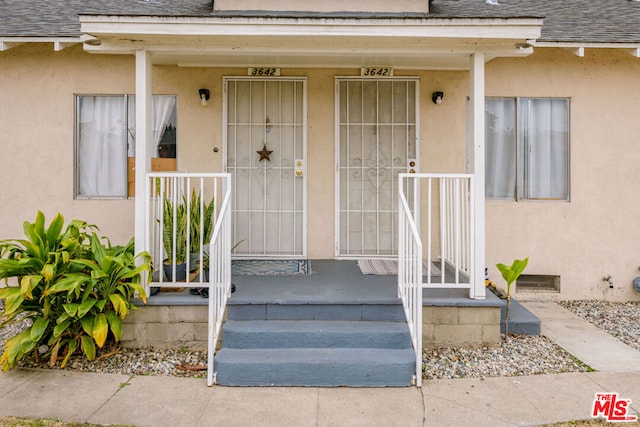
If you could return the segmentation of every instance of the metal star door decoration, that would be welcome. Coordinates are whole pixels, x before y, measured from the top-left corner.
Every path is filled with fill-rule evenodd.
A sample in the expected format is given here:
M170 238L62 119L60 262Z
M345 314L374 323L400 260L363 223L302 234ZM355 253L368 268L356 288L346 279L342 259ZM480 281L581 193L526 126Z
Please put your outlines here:
M265 143L262 150L256 151L260 156L259 162L260 161L264 161L262 160L270 161L270 155L274 152L267 149L266 145Z

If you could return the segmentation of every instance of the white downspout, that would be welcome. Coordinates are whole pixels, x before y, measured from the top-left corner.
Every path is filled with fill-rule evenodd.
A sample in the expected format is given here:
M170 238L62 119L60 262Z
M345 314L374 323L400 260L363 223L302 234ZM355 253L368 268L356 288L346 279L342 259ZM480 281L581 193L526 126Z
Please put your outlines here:
M150 158L151 126L151 84L152 80L151 73L151 62L150 53L143 49L136 51L135 58L136 126L135 151L135 254L148 249L146 242L146 175L150 170L151 162ZM142 277L145 288L147 283L146 277ZM147 287L147 296L150 291Z
M470 298L481 299L485 298L485 226L485 58L483 52L475 52L470 59L470 79L471 135L473 146L474 197L475 201L474 226L473 269L472 273L473 285L470 289Z

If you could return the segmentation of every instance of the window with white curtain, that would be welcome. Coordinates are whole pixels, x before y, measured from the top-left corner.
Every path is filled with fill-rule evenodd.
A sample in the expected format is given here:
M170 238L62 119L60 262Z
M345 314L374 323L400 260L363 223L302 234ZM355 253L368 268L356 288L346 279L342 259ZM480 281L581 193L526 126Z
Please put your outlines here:
M487 198L503 199L569 200L569 99L563 98L487 98L485 105L485 189Z
M75 196L80 198L87 197L104 197L123 198L127 196L128 157L135 157L135 95L76 95L75 174ZM153 146L152 157L176 157L176 95L153 95L152 100L152 140Z

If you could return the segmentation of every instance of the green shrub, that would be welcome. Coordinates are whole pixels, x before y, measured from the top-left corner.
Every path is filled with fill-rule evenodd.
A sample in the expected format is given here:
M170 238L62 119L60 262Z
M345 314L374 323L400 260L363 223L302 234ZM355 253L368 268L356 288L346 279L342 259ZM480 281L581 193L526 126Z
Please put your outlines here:
M130 302L136 293L146 303L146 295L141 283L142 271L150 271L150 255L145 252L134 256L134 244L133 239L125 246L112 246L108 239L97 237L96 227L81 221L73 221L64 229L64 218L59 213L45 229L45 216L39 211L34 223L24 222L24 233L27 239L0 241L0 279L16 278L15 283L0 289L0 299L4 300L5 308L2 325L10 322L23 312L32 324L22 332L7 340L0 361L3 372L13 368L20 359L31 352L49 357L49 363L52 367L61 358L63 367L79 347L89 361L96 357L96 346L102 349L110 333L116 342L120 340L122 331L121 322L135 306Z

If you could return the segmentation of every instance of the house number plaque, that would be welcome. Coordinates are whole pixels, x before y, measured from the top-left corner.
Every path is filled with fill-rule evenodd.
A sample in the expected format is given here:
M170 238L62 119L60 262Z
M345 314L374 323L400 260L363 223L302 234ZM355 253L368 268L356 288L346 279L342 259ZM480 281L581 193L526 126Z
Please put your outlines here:
M248 70L248 75L256 77L271 77L280 76L280 68L272 67L249 67Z
M393 67L361 67L361 77L393 77Z

